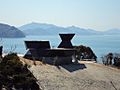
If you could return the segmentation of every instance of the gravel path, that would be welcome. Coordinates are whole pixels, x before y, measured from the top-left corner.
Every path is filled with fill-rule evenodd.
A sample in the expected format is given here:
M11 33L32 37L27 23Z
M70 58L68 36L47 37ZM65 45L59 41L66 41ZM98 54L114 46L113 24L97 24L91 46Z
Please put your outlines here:
M81 64L74 65L76 64L71 65L67 65L56 67L57 66L47 65L35 65L37 66L32 65L30 69L30 70L38 80L38 82L40 86L43 90L120 90L120 70L115 68L110 67L95 63L81 62L79 63Z

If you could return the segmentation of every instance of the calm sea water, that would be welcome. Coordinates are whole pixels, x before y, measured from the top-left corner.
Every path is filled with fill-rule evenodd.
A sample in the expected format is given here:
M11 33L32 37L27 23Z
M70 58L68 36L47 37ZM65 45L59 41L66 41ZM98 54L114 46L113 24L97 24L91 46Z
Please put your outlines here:
M113 53L115 52L120 53L120 36L118 35L105 35L99 36L101 35L85 36L77 36L76 34L72 40L73 45L83 45L91 47L94 52L98 57L99 58L103 55L109 52L113 52ZM1 42L0 43L0 44L4 46L4 52L7 53L11 51L17 52L17 53L21 54L25 54L26 51L24 43L25 40L49 40L52 47L54 47L54 48L58 46L61 41L60 37L58 36L28 36L25 38L3 38Z

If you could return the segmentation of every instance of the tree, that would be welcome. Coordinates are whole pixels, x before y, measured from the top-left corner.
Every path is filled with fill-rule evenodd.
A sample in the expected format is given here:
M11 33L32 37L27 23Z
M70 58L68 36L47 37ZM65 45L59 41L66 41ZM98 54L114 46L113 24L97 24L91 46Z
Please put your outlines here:
M86 47L86 46L81 45L79 46L74 46L75 50L76 48L76 53L77 59L80 59L78 60L83 59L94 59L96 62L97 57L90 47Z
M102 60L103 64L108 65L112 65L120 67L120 54L118 53L109 53L107 54L103 56L102 55Z
M2 90L3 87L3 85L6 90L12 90L12 88L15 88L16 90L18 89L22 90L20 89L25 90L33 90L33 88L36 90L40 90L39 87L36 82L37 81L35 77L33 75L28 69L26 63L24 66L23 64L20 60L16 53L10 53L4 57L3 58L1 62L0 63L0 90Z

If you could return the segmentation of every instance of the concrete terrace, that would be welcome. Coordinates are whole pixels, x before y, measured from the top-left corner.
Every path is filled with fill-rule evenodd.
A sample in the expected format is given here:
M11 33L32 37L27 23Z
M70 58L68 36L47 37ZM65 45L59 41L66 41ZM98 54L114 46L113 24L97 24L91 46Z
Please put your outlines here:
M39 61L35 61L36 65L33 65L33 61L27 60L22 58L22 61L31 65L30 70L38 80L38 83L43 90L120 90L120 69L118 69L111 67L105 66L101 64L93 63L95 62L86 61L82 61L78 64L73 64L60 66L56 66L45 64L43 64Z

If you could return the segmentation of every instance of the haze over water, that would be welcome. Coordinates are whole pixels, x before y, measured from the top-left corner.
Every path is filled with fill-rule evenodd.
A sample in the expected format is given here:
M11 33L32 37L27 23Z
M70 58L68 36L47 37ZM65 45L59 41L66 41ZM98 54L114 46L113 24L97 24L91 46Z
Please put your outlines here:
M45 23L49 23L62 26L69 26L73 25L78 26L82 28L88 28L101 31L110 29L115 28L120 28L120 0L0 0L0 13L1 11L0 18L0 22L10 24L15 26L19 26L33 21L34 22Z
M68 26L74 25L79 27L89 29L87 28L93 29L97 31L103 31L108 30L114 28L120 28L120 0L0 0L0 13L1 11L0 18L0 23L4 23L12 25L18 27L26 23L33 22L37 22L41 23L44 22L67 27ZM72 41L74 46L75 45L85 45L91 47L93 50L97 55L99 57L103 54L110 52L120 52L120 39L119 41L120 36L118 35L105 35L99 36L101 35L95 36L96 35L92 36L75 36ZM27 36L26 38L8 39L3 39L1 43L3 44L4 48L4 52L8 52L16 46L16 47L15 51L19 53L25 54L25 49L24 40L41 40L45 39L50 41L51 45L56 47L60 44L60 40L59 36Z
M75 45L83 45L91 47L95 54L97 55L99 61L101 56L110 52L116 53L120 53L120 39L117 38L120 38L120 36L118 35L101 35L103 36L98 35L82 36L75 35L73 39L72 40L72 44ZM28 36L25 38L3 38L1 44L2 42L3 47L4 45L4 50L5 54L7 52L9 52L15 48L15 50L14 51L20 54L25 54L27 50L26 50L24 42L26 40L49 40L50 42L51 48L57 48L57 47L61 41L60 37L58 36L60 35L55 35L57 36ZM16 45L16 49L15 47Z

